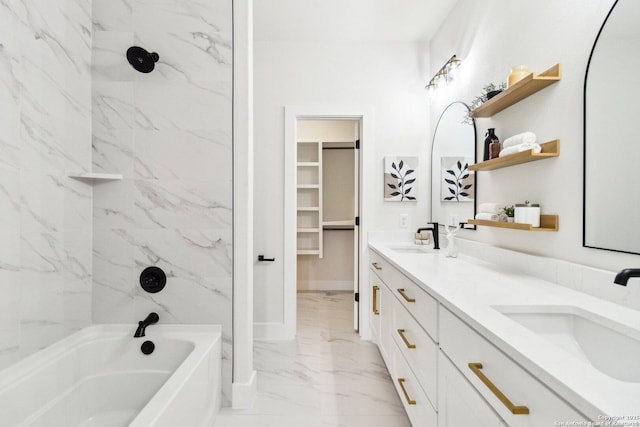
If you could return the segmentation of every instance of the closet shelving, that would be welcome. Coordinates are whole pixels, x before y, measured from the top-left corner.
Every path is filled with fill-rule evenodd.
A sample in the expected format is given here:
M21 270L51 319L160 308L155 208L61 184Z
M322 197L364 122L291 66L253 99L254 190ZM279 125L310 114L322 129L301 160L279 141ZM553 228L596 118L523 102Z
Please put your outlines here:
M316 255L323 258L322 207L322 141L305 139L298 139L297 144L297 245L297 255Z
M473 118L483 118L490 117L543 89L561 80L562 72L561 64L557 64L537 76L532 73L490 100L487 101L472 112ZM535 153L530 150L478 163L469 167L470 170L479 171L489 171L559 156L560 152L560 141L558 139L541 144L541 153ZM469 224L501 228L531 231L554 232L559 230L559 215L540 215L540 227L533 227L529 224L513 223L481 220L471 219L467 221Z

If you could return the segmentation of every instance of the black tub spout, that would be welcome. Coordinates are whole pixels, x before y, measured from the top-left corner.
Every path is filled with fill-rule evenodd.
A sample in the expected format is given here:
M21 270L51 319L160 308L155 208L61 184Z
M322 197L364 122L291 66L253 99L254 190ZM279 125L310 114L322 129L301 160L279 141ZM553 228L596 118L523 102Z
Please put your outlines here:
M156 312L152 312L143 320L138 322L138 327L134 335L135 338L141 337L145 337L145 331L147 326L157 323L159 320L159 316Z

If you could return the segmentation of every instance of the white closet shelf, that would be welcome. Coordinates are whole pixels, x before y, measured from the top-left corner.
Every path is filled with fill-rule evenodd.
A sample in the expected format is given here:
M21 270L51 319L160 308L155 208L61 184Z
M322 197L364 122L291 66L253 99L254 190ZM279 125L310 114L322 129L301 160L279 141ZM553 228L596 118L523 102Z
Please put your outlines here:
M318 233L320 230L317 228L297 228L297 232L300 233Z
M353 226L354 224L354 220L352 219L350 220L328 221L323 221L323 226Z
M86 180L122 180L124 175L120 174L102 173L85 172L69 172L68 175L70 178Z
M318 162L297 162L297 166L302 167L317 167L321 164Z
M296 187L299 189L319 189L321 185L317 184L301 184Z
M316 249L311 249L313 250L297 250L297 255L319 255L320 253L320 251Z
M319 211L320 208L318 207L297 207L297 211Z

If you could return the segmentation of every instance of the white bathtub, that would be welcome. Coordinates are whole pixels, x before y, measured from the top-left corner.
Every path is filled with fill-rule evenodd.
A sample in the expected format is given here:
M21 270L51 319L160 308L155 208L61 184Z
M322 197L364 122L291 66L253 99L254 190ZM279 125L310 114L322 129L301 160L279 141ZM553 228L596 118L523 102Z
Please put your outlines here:
M156 325L148 326L144 338L132 338L137 325L99 325L86 328L32 355L0 372L0 425L5 426L27 426L50 427L95 426L106 427L125 426L140 427L211 426L220 408L221 382L221 327L217 325ZM155 343L155 352L145 356L139 348L146 339Z

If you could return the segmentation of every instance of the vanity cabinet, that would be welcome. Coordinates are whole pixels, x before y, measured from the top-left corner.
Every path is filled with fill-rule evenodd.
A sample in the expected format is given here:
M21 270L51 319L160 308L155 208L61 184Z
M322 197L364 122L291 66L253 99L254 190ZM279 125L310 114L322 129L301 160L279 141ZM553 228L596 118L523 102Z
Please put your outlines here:
M587 422L586 418L556 394L433 297L424 286L413 282L391 263L374 251L370 251L372 298L372 330L398 393L413 426L458 427L462 426L497 427L523 427L552 426L560 422Z
M371 261L372 331L398 394L413 425L418 426L433 427L437 426L437 355L438 349L437 340L437 316L438 304L436 300L375 252L371 251L370 256ZM378 315L374 312L377 307Z
M504 427L505 425L497 414L447 357L444 353L440 352L438 362L438 383L440 387L438 407L438 427L480 426L491 427Z
M457 370L466 378L468 382L486 401L507 425L514 427L552 426L555 422L586 421L584 417L558 396L455 315L445 308L440 308L440 349L451 361Z

